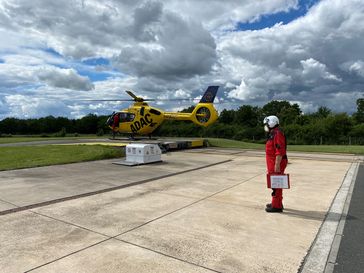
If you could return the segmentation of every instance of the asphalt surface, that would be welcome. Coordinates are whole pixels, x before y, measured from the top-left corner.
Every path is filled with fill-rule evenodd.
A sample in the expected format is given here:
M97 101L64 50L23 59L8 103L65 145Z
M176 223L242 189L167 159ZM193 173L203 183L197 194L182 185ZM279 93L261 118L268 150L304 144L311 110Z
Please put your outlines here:
M364 166L362 163L359 168L349 209L344 229L344 233L341 242L336 262L334 269L334 273L359 273L364 272L364 212L363 208L364 186Z

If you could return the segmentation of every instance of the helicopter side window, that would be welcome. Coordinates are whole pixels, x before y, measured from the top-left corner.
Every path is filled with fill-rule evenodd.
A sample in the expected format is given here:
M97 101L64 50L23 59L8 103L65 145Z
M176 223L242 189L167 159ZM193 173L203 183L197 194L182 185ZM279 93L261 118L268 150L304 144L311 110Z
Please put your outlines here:
M140 111L140 115L143 116L144 116L144 111L145 107L141 107Z
M122 113L124 112L120 113L120 121L123 122L127 122L128 121L127 118L128 120L127 113Z
M120 113L120 121L123 122L132 122L134 120L135 116L135 114L129 113Z

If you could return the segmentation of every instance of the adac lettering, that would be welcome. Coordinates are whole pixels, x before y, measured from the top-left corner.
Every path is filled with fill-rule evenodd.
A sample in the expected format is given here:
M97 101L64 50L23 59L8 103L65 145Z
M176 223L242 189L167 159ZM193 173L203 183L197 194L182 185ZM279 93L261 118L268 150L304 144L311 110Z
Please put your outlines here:
M131 124L131 131L135 133L141 129L146 126L154 124L150 114L148 112L147 114L143 116L145 117L141 117L139 121L136 121Z

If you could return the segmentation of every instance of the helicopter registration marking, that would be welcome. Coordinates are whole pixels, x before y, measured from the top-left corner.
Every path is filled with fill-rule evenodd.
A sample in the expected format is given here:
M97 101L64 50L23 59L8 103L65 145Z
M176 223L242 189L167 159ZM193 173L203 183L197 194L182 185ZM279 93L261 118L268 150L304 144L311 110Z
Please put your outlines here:
M151 127L155 127L153 126L157 123L153 123L153 121L150 117L152 116L148 113L143 117L141 117L139 121L136 121L131 124L131 129L134 133L138 131L146 126L150 125Z

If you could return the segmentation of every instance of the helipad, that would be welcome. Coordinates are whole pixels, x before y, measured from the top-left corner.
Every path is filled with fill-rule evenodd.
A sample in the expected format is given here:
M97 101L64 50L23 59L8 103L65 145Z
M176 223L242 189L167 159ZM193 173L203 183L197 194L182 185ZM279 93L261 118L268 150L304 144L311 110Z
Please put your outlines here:
M311 247L330 207L348 172L357 165L357 158L352 155L328 155L292 154L287 170L291 176L291 189L284 192L285 211L281 214L267 214L264 210L265 204L270 201L270 192L265 185L265 160L261 152L227 149L208 149L188 150L165 154L161 163L130 168L111 164L113 160L109 160L0 172L0 264L1 272L217 272L297 272Z

